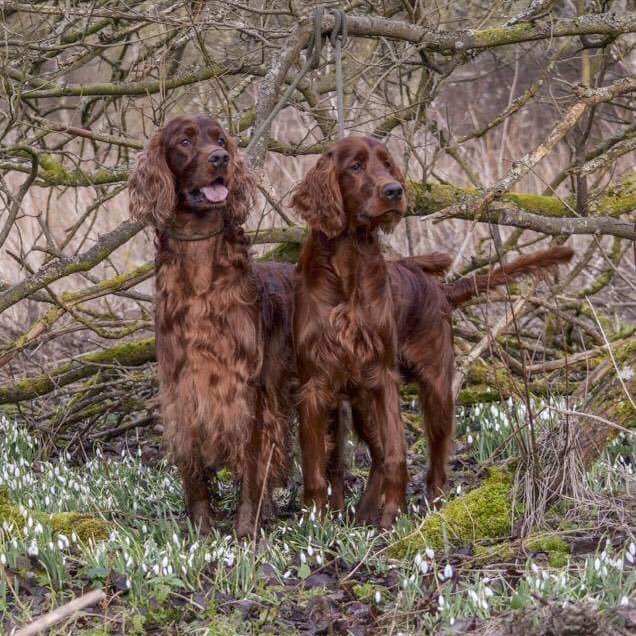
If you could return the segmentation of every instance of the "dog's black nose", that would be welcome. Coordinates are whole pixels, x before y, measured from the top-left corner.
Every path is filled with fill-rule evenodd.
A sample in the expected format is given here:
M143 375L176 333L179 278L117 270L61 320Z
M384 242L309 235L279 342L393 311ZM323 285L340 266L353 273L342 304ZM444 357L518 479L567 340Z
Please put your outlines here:
M229 161L229 154L226 150L222 149L217 149L209 154L208 160L213 166L217 167L223 167L227 165Z
M385 186L384 187L382 192L384 197L390 200L398 200L402 197L403 193L403 187L398 183L392 183Z

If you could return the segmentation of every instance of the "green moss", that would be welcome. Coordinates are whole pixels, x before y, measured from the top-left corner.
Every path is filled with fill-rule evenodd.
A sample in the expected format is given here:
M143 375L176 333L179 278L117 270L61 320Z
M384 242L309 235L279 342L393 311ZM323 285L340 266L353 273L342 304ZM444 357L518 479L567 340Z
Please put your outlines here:
M112 170L100 169L93 173L88 174L78 170L69 171L57 160L50 155L43 154L38 156L39 168L38 177L49 185L83 186L100 185L118 182L125 181L127 177L127 170L118 168Z
M529 212L538 214L549 217L556 217L571 216L571 210L559 199L555 197L522 193L508 193L502 197L502 200L512 202L521 208Z
M516 556L516 553L510 541L505 541L492 545L476 545L474 548L474 555L476 562L480 565L489 562L513 562Z
M510 533L513 512L511 490L512 477L509 472L493 469L482 485L465 495L456 498L446 504L437 512L429 514L422 522L417 530L391 547L392 555L399 558L412 556L428 547L439 549L446 547L458 547L485 540L491 540L506 537Z
M357 584L352 587L352 592L359 600L364 601L371 602L375 601L376 592L380 592L384 598L386 595L388 589L380 585L376 585L370 582L366 582L361 584Z
M36 521L48 526L55 533L70 536L74 531L81 541L85 542L91 539L98 541L108 538L110 528L110 524L104 520L88 514L75 512L47 513L43 511L30 510L26 512ZM12 503L7 489L0 489L0 524L5 521L10 522L20 531L26 523L26 517L20 513L18 506Z
M457 187L452 185L442 184L424 184L413 182L409 182L409 199L411 203L410 208L420 214L424 211L430 214L462 201L478 194L478 190Z
M524 37L527 33L532 31L533 27L532 23L526 22L522 22L515 25L502 27L495 27L478 31L474 34L475 38L475 42L477 46L485 47L498 45L502 45L508 43L518 43L520 39Z
M229 484L233 482L233 477L232 473L230 469L226 467L224 467L216 473L216 479L220 482L225 484Z
M631 212L636 206L636 172L631 172L626 175L618 186L608 189L603 196L593 208L594 212L601 215L612 216L614 217Z
M400 386L400 397L402 401L410 403L414 400L419 400L419 394L418 389L416 385L411 383L407 383Z
M549 563L553 567L558 568L567 565L570 553L570 545L561 537L554 534L538 534L529 536L524 542L524 547L527 552L532 553L543 553L547 555Z
M408 183L409 193L409 213L421 215L433 213L450 206L465 204L467 209L479 199L479 190L459 187L449 184L430 183L424 184L412 181ZM504 202L508 202L529 213L553 218L574 216L573 210L576 206L574 200L528 193L506 193L500 198ZM618 186L608 191L597 201L591 203L591 211L596 215L605 215L614 217L628 213L636 207L636 172L628 174Z
M460 392L456 401L463 406L481 403L487 403L500 401L506 397L494 388L482 383L476 385L463 388Z
M298 260L300 252L301 244L294 242L289 242L285 243L281 243L271 250L270 250L258 259L261 262L283 262L296 263Z
M101 365L108 364L118 364L126 366L138 366L155 360L155 338L148 338L126 343L110 348L89 353L78 359L79 365L77 361L64 363L44 374L16 381L10 385L0 387L0 403L15 402L36 398L65 385L83 378L89 375Z

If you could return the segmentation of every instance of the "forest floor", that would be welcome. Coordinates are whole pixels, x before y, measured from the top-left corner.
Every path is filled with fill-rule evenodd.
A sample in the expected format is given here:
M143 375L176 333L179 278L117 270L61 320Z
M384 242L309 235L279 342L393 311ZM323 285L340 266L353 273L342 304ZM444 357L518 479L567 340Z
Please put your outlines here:
M236 502L236 486L224 471L218 475L213 486L222 518L216 531L204 539L185 520L179 481L173 468L162 459L159 439L148 430L92 450L89 456L75 449L43 453L46 445L20 425L0 416L0 631L10 632L91 589L103 587L108 595L100 604L72 616L52 629L51 634L317 634L629 634L636 630L636 546L634 542L634 498L633 451L624 435L617 437L586 479L587 500L564 499L551 508L530 537L521 538L522 501L513 506L514 489L507 481L503 491L496 478L516 463L515 427L525 416L524 408L509 402L459 410L457 441L450 467L449 503L441 511L464 508L471 519L467 532L452 523L431 525L440 515L429 511L422 497L427 448L416 431L414 404L404 402L404 415L409 422L409 510L390 532L354 525L349 516L363 486L368 466L366 449L349 442L348 512L322 521L299 506L300 480L296 465L290 490L278 492L279 517L262 528L255 543L232 538L232 515ZM495 478L495 490L483 490L483 482ZM538 421L548 428L551 423L539 413ZM474 505L485 508L481 519Z

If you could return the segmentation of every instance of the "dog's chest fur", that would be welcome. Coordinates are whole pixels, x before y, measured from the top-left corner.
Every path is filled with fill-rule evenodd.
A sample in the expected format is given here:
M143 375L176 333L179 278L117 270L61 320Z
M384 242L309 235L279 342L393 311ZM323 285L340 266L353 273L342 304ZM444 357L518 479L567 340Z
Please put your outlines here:
M206 374L211 393L229 380L247 383L254 382L262 363L258 343L261 329L257 287L247 261L244 267L236 267L236 252L210 253L198 246L190 252L183 252L160 265L157 275L157 292L156 325L159 360L163 382L178 382L184 371Z
M389 279L383 258L373 246L363 246L362 252L343 244L326 262L323 271L325 276L324 289L328 302L320 302L322 329L320 345L339 369L347 368L349 380L356 384L368 384L365 379L373 375L373 369L379 366L394 366L396 351L396 330L393 317L393 301Z

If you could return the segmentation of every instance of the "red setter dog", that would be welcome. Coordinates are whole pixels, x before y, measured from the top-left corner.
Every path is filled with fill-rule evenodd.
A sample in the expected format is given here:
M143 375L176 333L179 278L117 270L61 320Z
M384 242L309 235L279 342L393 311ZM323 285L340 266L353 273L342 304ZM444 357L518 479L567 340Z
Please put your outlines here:
M240 537L254 532L260 506L272 486L285 484L289 453L290 387L294 362L291 346L291 322L293 267L280 264L253 264L248 253L248 243L241 227L251 208L255 185L233 141L216 119L206 116L178 116L154 134L139 157L129 181L130 217L156 227L156 329L161 409L166 441L182 477L189 516L205 533L213 522L208 487L208 471L227 464L241 481L240 499L235 528Z
M356 514L361 521L378 520L381 527L390 525L404 504L407 479L404 433L400 417L398 384L400 377L418 383L430 451L427 493L432 501L445 487L447 458L454 428L454 400L452 389L454 357L450 315L453 307L482 291L523 275L536 272L570 259L573 253L569 247L555 247L527 255L485 275L467 277L454 284L440 284L417 259L404 259L391 263L384 262L377 230L391 231L407 209L403 177L386 147L375 139L351 137L340 141L317 162L294 192L291 204L312 229L300 257L293 324L294 340L300 383L300 412L305 504L324 507L330 483L332 490L329 503L336 508L342 507L344 496L340 425L336 406L343 397L351 400L354 429L369 447L372 461L369 480ZM448 259L437 259L438 271L448 266Z

